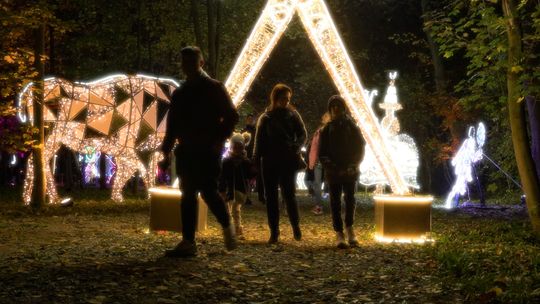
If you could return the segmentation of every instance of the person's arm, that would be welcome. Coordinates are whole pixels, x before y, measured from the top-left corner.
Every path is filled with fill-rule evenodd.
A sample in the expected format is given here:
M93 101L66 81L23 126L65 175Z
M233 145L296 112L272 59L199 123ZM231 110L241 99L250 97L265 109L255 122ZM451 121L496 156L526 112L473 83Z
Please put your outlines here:
M353 122L354 133L354 138L353 142L354 142L355 155L354 163L358 166L362 160L363 156L364 156L365 142L363 136L359 127Z
M318 156L320 161L323 166L328 167L331 163L329 152L329 141L328 126L327 124L320 132L319 139Z
M223 140L231 136L234 130L235 125L239 122L239 116L235 107L224 85L220 83L216 89L218 105L220 112L221 121L220 121L222 130Z
M226 175L228 174L228 163L227 159L225 159L222 164L222 168L221 173L219 179L218 186L218 190L222 195L224 197L227 190L227 179Z
M177 96L178 91L174 91L169 110L167 117L166 126L166 132L162 144L160 148L163 154L163 159L157 165L163 170L167 170L169 167L171 162L170 157L171 151L175 144L178 137L178 124L179 106Z
M305 126L301 117L299 113L295 111L294 116L295 117L294 124L295 139L296 139L295 143L295 147L294 147L296 152L299 152L302 146L305 144L307 136L307 132Z
M262 151L267 148L265 147L266 141L266 132L264 132L264 128L266 128L266 123L267 123L265 114L263 114L259 119L257 125L255 135L253 153L253 162L256 168L260 167L260 162L262 155Z
M255 177L257 175L253 167L252 163L250 159L247 158L243 160L242 165L243 174L245 179L251 179Z

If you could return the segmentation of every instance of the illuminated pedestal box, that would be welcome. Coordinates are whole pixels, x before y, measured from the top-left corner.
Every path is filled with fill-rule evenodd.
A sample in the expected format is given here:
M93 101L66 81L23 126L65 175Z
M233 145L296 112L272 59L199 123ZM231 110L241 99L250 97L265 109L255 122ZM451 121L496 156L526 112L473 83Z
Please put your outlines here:
M150 197L150 223L149 227L151 231L169 231L182 232L181 208L180 207L181 192L177 189L168 187L157 187L149 189ZM204 231L207 227L207 218L208 208L205 202L198 196L198 223L196 229L198 231Z
M428 238L431 231L431 205L434 197L426 196L408 196L386 195L374 196L375 206L376 239L380 241L413 242L423 242Z

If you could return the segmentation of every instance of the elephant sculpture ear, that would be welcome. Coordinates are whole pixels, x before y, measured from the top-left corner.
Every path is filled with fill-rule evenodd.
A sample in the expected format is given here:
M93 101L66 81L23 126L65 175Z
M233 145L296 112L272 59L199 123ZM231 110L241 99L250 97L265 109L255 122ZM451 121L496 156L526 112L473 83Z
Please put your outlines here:
M485 126L481 121L478 125L476 132L476 141L479 147L481 147L484 145L486 137L486 130Z

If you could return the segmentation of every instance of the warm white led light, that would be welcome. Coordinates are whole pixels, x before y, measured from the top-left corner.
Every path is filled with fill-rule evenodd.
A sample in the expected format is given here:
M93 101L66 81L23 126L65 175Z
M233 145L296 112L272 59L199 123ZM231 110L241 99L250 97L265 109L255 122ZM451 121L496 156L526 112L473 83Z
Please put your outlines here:
M70 82L56 78L48 78L44 80L44 94L45 98L44 121L49 127L45 141L44 152L45 163L49 164L62 144L76 152L85 153L85 147L89 147L115 158L116 170L112 192L113 201L123 201L122 190L127 181L138 171L148 189L154 184L156 173L158 153L154 152L161 143L165 130L165 116L171 92L179 85L175 80L144 75L132 76L117 74L89 82ZM30 88L33 84L28 84L20 94L17 106L18 115L21 121L33 120L33 100ZM51 165L45 165L48 201L55 204L59 201L54 179L54 174ZM24 187L23 198L26 204L30 202L33 183L33 162L30 156ZM140 157L147 153L149 160L145 161Z
M182 196L181 195L181 191L177 188L171 188L150 188L149 191L150 195L156 194L163 195L178 197Z
M397 165L401 174L408 186L416 189L420 188L417 181L417 173L419 165L419 153L413 138L407 134L400 133L400 124L395 114L395 112L403 108L398 101L397 89L395 85L395 81L397 77L397 72L390 72L389 75L390 82L383 102L379 104L379 107L385 110L385 114L380 123L382 129L383 135L389 144L388 148L392 158ZM365 149L364 158L360 165L360 176L359 180L361 184L369 186L376 185L376 192L382 191L384 185L388 185L389 183L384 172L381 168L370 145L366 145ZM372 104L373 93L366 92L370 104Z
M422 244L430 242L434 242L434 239L430 238L424 237L413 238L405 236L395 237L386 237L379 235L375 235L375 240L379 242L386 243L401 243L418 244Z
M352 114L362 130L365 139L368 145L373 148L374 154L390 184L394 193L403 194L410 192L407 185L396 165L388 148L388 144L368 103L358 76L329 13L327 6L323 0L269 0L250 35L235 64L225 84L235 105L239 105L242 101L250 86L290 22L295 12L299 15L311 41L338 89L340 93L346 101Z
M434 200L432 196L408 196L386 195L376 195L373 197L375 201L380 201L398 203L402 202L407 203L430 203Z

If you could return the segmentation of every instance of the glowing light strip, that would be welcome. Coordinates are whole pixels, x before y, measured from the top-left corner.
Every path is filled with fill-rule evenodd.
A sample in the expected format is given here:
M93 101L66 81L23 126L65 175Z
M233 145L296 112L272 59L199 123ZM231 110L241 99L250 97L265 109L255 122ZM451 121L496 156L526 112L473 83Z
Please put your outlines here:
M334 81L339 91L343 96L362 130L367 143L373 148L374 153L390 184L394 193L401 194L410 193L408 188L389 152L388 146L371 108L367 105L365 95L356 71L333 22L326 5L323 0L304 0L300 1L288 0L269 0L247 41L226 82L226 86L235 105L239 105L256 75L260 71L270 52L274 48L290 21L294 12L298 13L310 39ZM326 26L318 34L316 26Z
M415 237L405 237L407 236L399 237L385 237L377 234L376 236L375 234L375 240L379 242L386 243L401 243L418 244L422 244L432 242L436 241L432 238L422 237L413 238Z
M139 77L154 80L165 82L169 82L173 84L177 87L181 86L180 85L178 82L171 78L162 78L148 75L142 74L137 74L136 77Z
M292 18L297 0L287 0L283 1L275 0L269 0L261 15L251 33L225 83L225 86L229 92L233 103L237 106L241 103L255 77L259 72L271 52L277 43L290 22ZM282 20L281 24L277 24L272 23L272 17L277 18L281 16ZM285 8L285 12L278 10ZM275 16L279 14L285 15Z
M412 203L430 203L435 199L431 196L403 196L377 195L373 197L375 201L394 202L399 203L397 202Z
M305 1L297 7L297 11L301 18L303 24L326 67L331 73L333 78L362 130L366 141L372 148L379 147L378 149L374 149L375 155L387 177L394 193L404 194L409 192L408 188L389 152L389 146L370 107L368 106L360 80L341 39L324 1L320 0ZM318 24L321 28L319 33L314 26Z
M169 196L180 197L182 193L181 192L180 190L172 188L169 189L165 188L151 188L150 187L149 192L151 195L154 194L165 195Z
M21 110L23 110L22 101L23 96L26 92L33 84L33 82L28 82L30 83L26 84L18 95L16 107L17 111L17 115L22 123L26 123L28 118L26 114Z
M104 82L107 82L116 78L121 78L125 79L129 77L128 76L124 74L115 74L107 76L93 81L88 82L84 82L76 81L73 83L81 85L86 85L88 86Z

